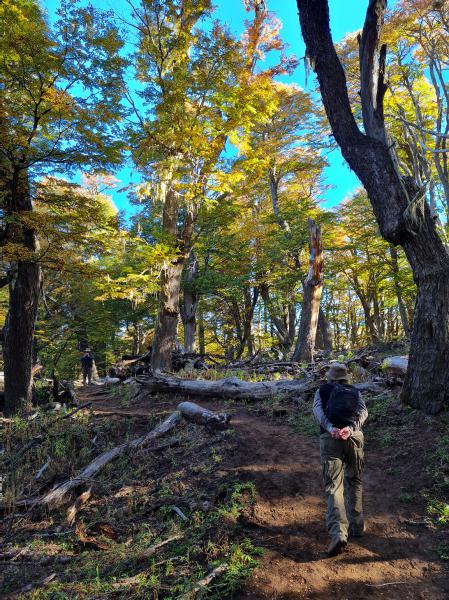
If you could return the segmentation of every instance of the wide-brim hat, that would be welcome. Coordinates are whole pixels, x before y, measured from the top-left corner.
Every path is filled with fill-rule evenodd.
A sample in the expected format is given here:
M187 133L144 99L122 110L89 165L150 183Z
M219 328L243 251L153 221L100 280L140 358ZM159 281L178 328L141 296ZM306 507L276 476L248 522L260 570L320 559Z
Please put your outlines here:
M338 381L339 380L344 380L348 379L349 371L346 365L342 363L331 363L330 367L326 375L327 375L328 380Z

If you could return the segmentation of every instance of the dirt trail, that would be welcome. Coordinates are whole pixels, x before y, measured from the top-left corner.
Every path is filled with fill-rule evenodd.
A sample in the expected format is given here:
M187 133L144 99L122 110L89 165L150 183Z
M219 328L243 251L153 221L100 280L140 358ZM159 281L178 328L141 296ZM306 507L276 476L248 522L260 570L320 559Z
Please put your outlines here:
M384 458L367 450L367 463L365 473L365 504L367 531L365 536L350 544L343 554L332 559L326 558L324 553L328 540L323 520L325 507L322 490L319 462L318 440L293 433L290 428L242 414L234 420L241 442L241 451L236 458L236 468L257 484L258 499L251 522L252 536L266 550L262 565L247 583L245 592L236 597L240 599L268 598L290 600L302 598L348 600L371 598L445 600L449 599L449 583L444 563L438 559L435 552L436 538L425 527L402 524L403 519L418 519L412 509L400 506L399 499L403 474L388 474ZM373 586L393 582L398 584L378 587Z
M247 516L242 524L247 536L265 550L260 566L246 583L245 589L234 597L239 600L275 599L279 600L314 599L357 600L361 599L428 600L449 600L449 582L447 566L436 554L437 538L427 527L403 522L423 520L423 502L401 503L399 499L405 482L409 484L413 476L419 483L424 478L412 456L403 456L392 466L391 457L382 451L374 452L367 448L364 487L367 532L364 537L351 542L342 555L329 559L324 555L328 540L323 518L325 506L322 490L317 438L294 433L290 427L250 413L244 408L236 407L231 410L239 448L230 463L222 465L221 469L237 473L241 479L254 482L257 490L257 500L252 514ZM174 409L178 401L166 398L161 402L150 401L132 408L136 415ZM95 410L108 412L116 401L103 397L94 402ZM223 408L221 404L208 402L207 406L214 409Z

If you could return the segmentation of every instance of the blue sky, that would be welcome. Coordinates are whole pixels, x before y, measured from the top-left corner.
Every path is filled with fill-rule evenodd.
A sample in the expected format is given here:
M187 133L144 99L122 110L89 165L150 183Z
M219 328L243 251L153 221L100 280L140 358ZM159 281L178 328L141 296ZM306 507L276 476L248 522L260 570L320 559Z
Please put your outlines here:
M329 187L323 195L324 206L331 207L342 201L358 184L358 180L346 165L339 151L335 150L328 157L330 164L325 173L326 183ZM340 41L346 34L362 27L368 0L329 0L332 34L336 42ZM283 25L281 33L283 39L289 46L289 51L300 57L304 57L304 44L301 37L296 4L296 0L267 0L268 9L274 12L281 21ZM221 21L227 23L232 32L239 36L243 30L245 20L249 16L244 9L242 0L215 0L216 11L215 16ZM125 0L89 0L95 7L112 10L125 17L129 14L129 6ZM130 205L125 192L112 192L113 199L118 208L128 216L137 210ZM132 181L137 183L139 179L138 174L128 167L124 167L114 175L123 183L117 187L128 185ZM302 61L293 75L287 79L305 88L305 75ZM51 20L59 3L58 0L40 0L42 6ZM313 91L314 83L313 78L309 79L308 88Z

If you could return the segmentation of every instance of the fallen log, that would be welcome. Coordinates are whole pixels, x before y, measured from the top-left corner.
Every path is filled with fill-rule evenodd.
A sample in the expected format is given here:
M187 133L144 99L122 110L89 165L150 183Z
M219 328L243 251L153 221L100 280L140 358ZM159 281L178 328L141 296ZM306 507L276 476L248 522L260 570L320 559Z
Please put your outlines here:
M204 380L191 380L183 379L173 376L158 374L146 379L140 377L137 382L151 393L165 393L178 394L190 397L194 397L256 401L281 396L285 398L294 398L302 394L313 391L324 381L311 378L297 380L281 379L276 381L250 382L241 380L236 377L231 377L214 381ZM354 386L361 391L381 391L379 384L371 382L362 382Z
M384 359L382 365L382 369L387 372L394 377L398 377L403 378L406 373L408 365L408 356L392 356Z
M157 374L147 379L139 378L138 382L152 393L178 393L184 395L196 397L221 398L226 398L240 400L261 400L270 398L277 395L283 395L289 397L315 389L317 385L317 381L307 380L281 380L261 382L249 382L241 380L236 377L230 377L216 381L200 380L188 380L161 374Z
M305 371L298 362L286 361L272 361L270 362L257 362L253 364L246 364L239 366L222 365L216 368L223 371L233 369L240 371L244 371L260 373L268 372L269 373L275 372L282 373L286 372L295 373L301 372L302 374Z
M231 419L231 415L224 413L215 413L192 402L181 402L177 408L185 419L196 424L202 425L211 430L221 430L227 428L228 425Z
M172 429L179 423L181 416L179 412L174 412L165 420L148 433L129 442L124 443L109 450L103 453L82 470L79 475L66 481L46 494L35 503L39 506L44 506L51 509L61 504L64 498L69 491L85 483L89 482L94 475L107 464L129 449L133 448L137 448L147 444L163 435Z
M366 382L362 382L354 384L353 384L355 388L359 390L361 393L366 392L380 393L384 391L386 387L382 385L381 382L369 381L364 381Z
M148 433L133 440L115 447L101 454L82 470L79 475L64 482L37 500L33 506L44 506L51 510L60 505L68 492L77 487L90 481L94 475L107 464L129 449L134 449L145 446L174 428L183 417L205 426L222 429L226 427L230 420L230 416L224 413L217 414L192 403L186 402L179 405L179 411L173 412L170 416Z

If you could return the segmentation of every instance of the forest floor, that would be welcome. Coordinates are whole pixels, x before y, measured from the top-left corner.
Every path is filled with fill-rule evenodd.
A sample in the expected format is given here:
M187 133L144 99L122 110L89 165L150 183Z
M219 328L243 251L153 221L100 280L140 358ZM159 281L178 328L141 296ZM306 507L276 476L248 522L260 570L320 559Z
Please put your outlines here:
M327 559L325 552L328 541L323 519L325 507L319 461L318 439L310 412L310 404L276 406L268 402L245 405L227 402L201 402L211 410L225 410L233 415L230 430L212 434L197 426L185 423L175 444L151 455L128 458L119 465L111 466L95 486L92 500L79 512L78 523L62 544L58 536L62 516L18 517L14 538L3 540L3 547L21 552L20 558L2 562L7 567L3 575L4 597L19 597L13 593L21 582L22 598L179 598L216 565L226 561L229 571L211 582L203 598L268 599L286 600L313 599L357 600L361 598L447 600L449 596L449 505L437 500L448 481L447 419L424 417L420 412L402 408L392 396L376 399L370 406L371 417L366 429L365 504L367 530L364 537L350 542L342 555ZM157 420L173 411L181 398L155 397L133 405L123 401L114 389L112 396L100 395L94 386L79 391L80 401L93 401L89 422L107 422L107 432L123 436L123 422L129 423L126 436L140 435L149 420ZM174 535L182 540L164 548L150 561L139 561L142 548ZM24 589L23 583L43 582L51 572L55 579L31 591ZM162 496L169 498L155 516L150 502ZM180 505L189 522L182 522L171 510L171 503Z

